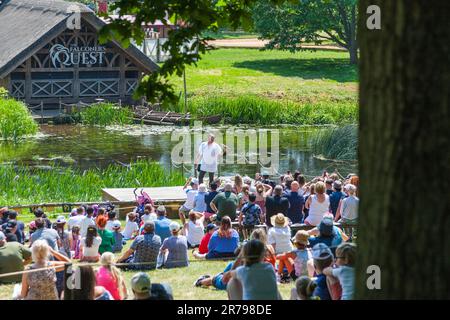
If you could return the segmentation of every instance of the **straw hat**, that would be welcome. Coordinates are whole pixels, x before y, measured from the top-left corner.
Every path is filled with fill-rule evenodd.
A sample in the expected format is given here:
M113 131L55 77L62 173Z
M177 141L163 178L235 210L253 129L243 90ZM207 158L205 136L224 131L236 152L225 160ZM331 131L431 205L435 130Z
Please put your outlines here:
M293 237L293 242L296 243L305 245L305 246L309 244L309 242L308 240L310 236L306 230L299 230L295 235L294 239Z
M277 215L271 217L271 224L274 226L280 227L284 227L288 226L289 222L289 221L282 213L278 213Z

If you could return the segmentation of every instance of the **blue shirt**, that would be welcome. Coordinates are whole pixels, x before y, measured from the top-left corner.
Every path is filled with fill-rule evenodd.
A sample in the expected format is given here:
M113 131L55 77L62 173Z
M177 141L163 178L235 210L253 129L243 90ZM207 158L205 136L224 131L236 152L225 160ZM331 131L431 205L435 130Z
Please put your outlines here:
M256 263L250 266L241 266L236 269L236 273L237 279L241 281L243 289L243 300L277 300L278 296L278 291L275 272L273 266L270 264L265 262L263 263Z
M339 191L335 191L329 196L330 206L330 211L332 212L333 216L335 216L339 205L340 200L344 198L345 196L345 194L343 192Z
M167 238L171 237L172 235L171 231L170 230L170 225L173 221L163 216L158 216L158 218L154 221L155 225L155 234L159 236L160 237L162 242Z
M162 245L161 250L168 250L168 254L167 259L164 264L164 267L168 268L181 267L185 267L189 265L187 252L188 248L186 236L172 236L163 241Z
M218 231L215 231L211 237L210 242L209 240L208 248L209 252L214 251L220 253L234 253L239 244L239 235L237 231L233 229L232 231L231 238L229 238L219 237Z
M302 210L304 203L304 198L297 192L287 191L284 195L288 200L290 204L290 206L287 213L288 218L293 222L291 223L302 223L303 219L303 215Z
M215 191L211 191L205 195L205 202L207 206L206 212L207 211L209 213L215 213L210 206L211 201L215 198L214 197L220 192Z
M331 300L331 297L327 287L326 276L323 274L319 274L315 282L316 282L317 286L313 292L312 296L315 296L320 298L320 300Z
M195 197L194 199L194 203L195 205L193 210L197 212L203 212L207 211L207 206L205 200L207 193L205 192L198 192Z
M337 246L342 243L342 238L340 234L339 229L335 226L333 226L333 235L330 237L319 236L315 237L310 237L308 240L311 248L318 243L323 243L327 245L331 250L333 254L334 255L335 255L335 251Z

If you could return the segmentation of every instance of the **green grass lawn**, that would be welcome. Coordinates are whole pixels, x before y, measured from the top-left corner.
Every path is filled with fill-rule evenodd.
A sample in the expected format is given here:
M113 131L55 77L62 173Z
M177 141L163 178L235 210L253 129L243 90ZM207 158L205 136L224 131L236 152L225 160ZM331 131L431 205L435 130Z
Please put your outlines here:
M357 99L358 85L357 67L349 65L348 54L344 52L322 51L305 51L294 53L282 51L263 51L256 49L219 49L208 52L198 63L198 67L192 66L188 67L186 72L188 96L192 98L207 96L223 96L234 97L244 95L254 95L276 100L284 100L302 103L339 102L343 101L356 103ZM178 91L182 91L182 79L177 77L172 80Z
M162 282L170 284L173 290L175 300L214 300L227 299L227 295L225 291L218 290L212 287L208 288L198 288L193 285L195 280L202 275L208 274L212 276L221 272L224 270L229 261L214 261L198 260L193 257L191 251L189 251L189 257L190 265L185 268L164 269L148 271L148 273L154 283L158 283ZM0 285L0 300L10 300L13 292L14 284ZM280 291L284 299L289 299L290 295L290 291L294 284L293 283L287 284L279 284ZM126 280L127 287L129 292L129 297L132 298L132 293L129 285L132 277L136 272L128 271L122 273ZM24 215L19 218L26 223L34 219L31 215ZM131 241L128 241L127 245L123 248L122 253L131 245ZM48 216L53 221L53 215ZM115 256L120 257L121 253Z

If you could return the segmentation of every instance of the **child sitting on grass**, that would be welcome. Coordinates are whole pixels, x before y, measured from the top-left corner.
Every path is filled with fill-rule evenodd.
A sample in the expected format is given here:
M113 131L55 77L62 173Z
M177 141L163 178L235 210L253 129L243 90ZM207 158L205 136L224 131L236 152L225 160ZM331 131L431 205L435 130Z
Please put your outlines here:
M317 286L314 290L313 295L317 297L321 300L331 300L331 296L328 287L326 274L323 273L324 270L332 265L333 261L333 255L329 247L322 243L317 243L312 249L313 261L315 272L317 275L315 282Z
M121 231L121 224L119 220L115 220L112 225L112 229L113 235L115 242L113 246L112 247L112 252L115 253L121 252L123 248L124 243L126 243L122 234L120 231Z
M199 212L192 210L189 214L189 221L185 222L184 227L184 233L187 238L189 248L197 248L200 244L203 238L204 234L203 218L203 214Z
M317 284L308 277L306 276L301 276L296 280L295 284L295 288L292 288L291 292L291 296L290 300L316 300L317 298L313 296L313 293L317 285Z
M230 300L276 300L280 297L277 286L276 275L271 264L264 262L266 249L264 244L258 240L250 240L244 245L242 254L244 265L239 267L235 270L229 272L229 276L223 279L226 281L228 277L230 278L227 289Z
M294 280L301 276L312 275L308 273L307 263L312 257L311 250L307 247L309 243L308 240L309 236L308 232L304 230L299 230L296 234L293 240L294 245L296 249L290 252L285 253L277 255L278 265L278 272L282 280L284 268L286 268L290 276Z
M259 205L255 203L256 199L256 195L252 193L248 197L248 201L242 208L239 217L239 223L243 228L243 233L244 239L248 239L251 233L256 225L260 224L262 217L262 213L261 209Z
M125 240L133 239L138 233L139 231L139 227L137 221L136 223L137 218L137 214L133 212L129 212L127 216L128 219L127 219L125 227L123 233L122 233Z
M206 226L206 233L202 238L198 249L198 253L201 254L207 254L208 252L208 245L212 235L217 229L218 228L215 224L211 223Z
M354 280L355 274L354 267L356 252L356 246L352 243L342 243L336 250L336 268L328 267L323 270L323 274L324 274L328 277L334 277L338 279L342 290L341 300L349 300L353 299L354 289Z
M113 224L116 220L116 212L114 211L110 211L112 212L108 212L108 220L105 229L110 230L108 231L113 231Z

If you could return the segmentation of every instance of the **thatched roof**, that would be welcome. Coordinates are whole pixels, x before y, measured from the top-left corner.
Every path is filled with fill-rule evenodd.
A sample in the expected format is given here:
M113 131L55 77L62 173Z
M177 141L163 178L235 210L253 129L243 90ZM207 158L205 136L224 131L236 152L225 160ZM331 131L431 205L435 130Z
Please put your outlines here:
M105 23L95 15L95 13L86 6L82 4L60 0L4 0L0 0L0 78L4 77L12 71L36 51L61 32L66 29L66 19L72 14L67 12L69 7L75 4L79 6L82 16L94 25L97 30L101 28ZM150 72L158 69L158 66L138 49L134 46L130 45L130 47L124 50L140 62L142 68Z

